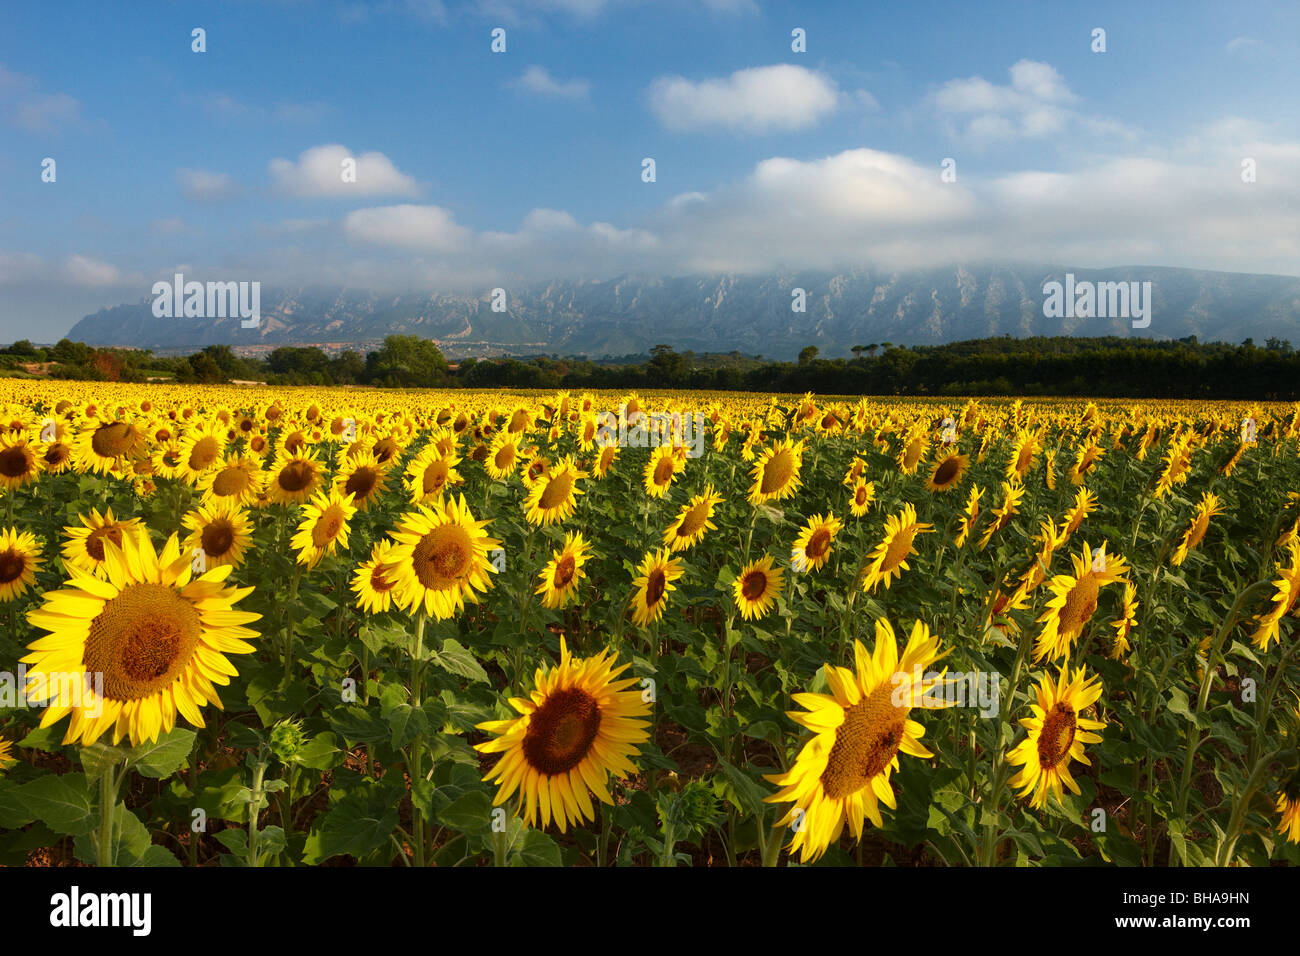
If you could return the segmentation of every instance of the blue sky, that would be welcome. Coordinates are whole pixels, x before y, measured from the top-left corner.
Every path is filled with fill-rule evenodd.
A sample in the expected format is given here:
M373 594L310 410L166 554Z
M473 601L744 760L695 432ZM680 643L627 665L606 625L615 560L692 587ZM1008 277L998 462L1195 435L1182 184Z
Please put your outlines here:
M549 2L246 0L237 3L9 4L0 36L0 339L54 340L89 310L148 297L153 282L184 270L188 279L257 280L266 285L340 284L397 290L474 289L551 277L862 267L903 268L1018 258L1089 267L1147 264L1300 275L1300 11L1295 2L803 4L751 0L553 0ZM506 53L492 53L490 31L505 28ZM1106 53L1091 51L1093 28L1106 29ZM940 181L943 158L956 160L956 182ZM807 52L791 51L793 28L806 30ZM191 51L193 28L206 30L206 53ZM342 182L341 163L357 160L357 182ZM44 158L56 160L56 182L41 181ZM656 182L642 182L643 158L655 159ZM1254 159L1256 182L1242 183L1241 162Z

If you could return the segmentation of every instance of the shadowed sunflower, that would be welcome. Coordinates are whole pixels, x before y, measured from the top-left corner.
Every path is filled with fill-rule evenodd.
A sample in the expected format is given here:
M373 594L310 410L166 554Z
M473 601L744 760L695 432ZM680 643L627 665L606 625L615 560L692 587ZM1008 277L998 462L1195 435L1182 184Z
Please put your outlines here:
M486 591L492 584L489 572L495 572L488 553L502 545L484 530L490 522L475 520L463 496L456 499L450 497L431 506L423 505L403 516L392 536L395 541L392 568L398 582L400 605L413 613L423 611L440 620L450 618L468 602L477 602L477 591Z
M405 471L412 504L417 505L429 505L441 500L448 486L460 484L462 480L456 466L462 460L454 454L444 454L439 446L431 443L424 448L410 463Z
M0 736L0 771L2 771L8 766L16 763L16 759L12 755L12 743L4 738Z
M672 558L670 550L648 551L638 570L638 576L631 582L636 590L634 597L633 616L635 625L643 627L660 619L669 593L676 589L672 583L683 576L684 568L679 560Z
M237 568L243 564L245 552L252 538L252 526L246 511L232 501L220 499L204 503L183 517L183 526L191 532L183 541L183 551L192 557L197 549L201 549L207 566L230 565Z
M39 726L45 728L70 715L64 744L79 740L88 747L111 728L115 745L125 737L135 746L174 729L178 714L199 728L204 726L201 708L209 703L222 707L216 689L238 673L225 655L254 651L247 640L258 635L243 625L260 619L260 614L233 610L233 605L254 589L225 588L222 583L232 570L229 566L215 567L194 579L189 558L181 554L176 534L170 537L160 557L147 535L125 535L120 548L110 541L106 545L107 580L101 580L70 564L67 588L45 593L43 606L27 613L29 623L50 633L29 645L27 697L32 701L49 700ZM102 698L94 689L102 676Z
M381 464L370 452L364 452L348 460L342 465L334 481L334 488L341 496L352 495L354 507L361 511L367 511L372 503L376 503L382 495L386 478L387 466Z
M256 500L266 478L258 458L246 456L228 456L220 466L201 475L197 480L196 488L206 499L229 501L238 506L246 506Z
M1284 834L1288 842L1300 843L1300 771L1296 771L1281 788L1276 801L1276 811L1280 817L1277 832Z
M801 573L821 569L830 557L834 537L842 527L842 522L834 516L818 514L809 519L796 538L792 546L792 568Z
M1048 675L1042 676L1037 691L1037 702L1031 705L1032 717L1020 719L1020 724L1028 730L1028 736L1007 753L1008 763L1023 768L1010 781L1011 786L1020 790L1020 797L1029 797L1032 808L1045 808L1050 793L1061 801L1064 786L1077 796L1082 791L1068 771L1071 759L1090 765L1084 751L1084 744L1101 742L1102 737L1089 731L1104 729L1106 723L1081 716L1100 698L1103 691L1099 676L1086 680L1084 668L1078 668L1070 679L1067 667L1062 669L1056 682Z
M802 748L789 773L764 776L782 789L764 800L770 803L795 802L774 827L780 829L797 823L789 852L799 852L802 863L813 862L841 837L846 822L854 838L861 841L865 820L883 827L879 804L897 808L890 777L898 768L899 752L927 760L934 755L920 743L925 727L908 717L912 708L942 706L948 702L932 693L945 679L924 675L944 654L924 623L917 620L900 659L893 627L882 618L875 623L875 650L870 656L861 641L854 642L856 672L826 664L822 669L831 694L798 693L792 699L807 710L787 715L815 735Z
M742 568L732 585L736 606L745 620L762 619L774 605L784 585L784 576L782 570L773 566L773 558L768 554Z
M41 461L36 449L29 445L25 438L11 434L5 434L0 440L0 489L11 492L28 484L35 480L42 470Z
M882 540L870 554L863 572L862 589L867 592L874 591L882 582L888 590L894 577L901 577L901 573L909 568L907 558L916 552L913 545L916 534L934 532L931 524L918 522L915 507L910 503L905 505L902 512L887 517Z
M395 545L387 540L373 544L370 558L358 566L354 574L351 586L352 592L357 595L356 606L360 609L372 614L388 611L394 604L397 579L393 568Z
M969 456L953 452L936 461L925 484L926 489L932 493L947 492L959 485L969 466L970 462Z
M693 496L687 504L683 506L676 520L664 533L663 542L672 552L685 551L700 541L708 530L717 530L712 520L716 505L722 502L723 498L715 493L714 487L711 483L706 486L703 494Z
M1273 607L1259 620L1259 626L1251 637L1251 642L1265 652L1273 641L1280 641L1280 622L1295 606L1300 594L1300 541L1291 541L1287 546L1289 566L1278 565L1280 576L1273 583L1277 589L1273 601Z
M102 578L107 574L104 563L106 558L105 543L111 543L121 548L124 537L140 534L143 530L139 519L131 518L119 521L115 518L111 507L102 515L93 507L89 515L77 515L83 527L65 526L64 531L65 542L62 548L64 562Z
M474 747L477 751L504 755L482 779L499 781L493 806L501 805L518 791L523 818L531 826L549 827L552 818L563 834L568 825L596 820L591 794L610 807L615 804L605 784L609 774L626 775L638 772L630 758L640 756L638 745L649 739L649 704L644 701L636 678L617 679L630 665L614 666L616 659L607 650L586 659L572 658L562 636L560 662L555 668L537 669L529 698L509 698L509 704L522 716L477 724L478 728L498 736Z
M751 471L753 481L748 498L749 503L755 505L784 500L792 496L801 486L800 473L804 448L804 442L792 443L788 440L778 440L760 454Z
M554 551L551 559L539 575L539 585L534 593L543 596L544 606L551 609L563 608L572 600L579 584L586 576L582 568L591 553L591 546L583 538L581 532L568 532L561 548Z
M578 485L578 480L585 477L585 473L577 468L570 456L559 461L530 489L525 502L525 517L528 522L536 526L543 526L563 521L572 515L576 507L577 496L585 493Z
M1206 534L1211 518L1224 512L1219 497L1209 492L1204 492L1200 501L1197 505L1194 518L1182 538L1179 545L1169 562L1174 566L1179 566L1185 561L1188 553L1198 547Z
M1047 585L1053 594L1044 612L1037 620L1045 625L1037 638L1034 654L1035 661L1048 657L1053 660L1068 656L1073 643L1080 635L1096 611L1100 587L1125 578L1129 569L1122 556L1105 554L1105 543L1094 553L1085 542L1081 553L1070 555L1074 573L1054 576Z
M349 538L349 522L357 511L351 494L343 495L335 489L328 492L320 492L307 504L302 507L302 520L296 533L291 540L291 546L298 551L298 562L310 568L316 567L323 558L333 553L339 548L347 549Z
M35 583L35 572L43 563L40 543L31 532L20 532L14 528L7 528L0 532L0 602L9 602L22 595Z
M267 497L273 504L300 504L308 500L318 491L323 479L323 467L312 451L285 458L277 464L267 484Z

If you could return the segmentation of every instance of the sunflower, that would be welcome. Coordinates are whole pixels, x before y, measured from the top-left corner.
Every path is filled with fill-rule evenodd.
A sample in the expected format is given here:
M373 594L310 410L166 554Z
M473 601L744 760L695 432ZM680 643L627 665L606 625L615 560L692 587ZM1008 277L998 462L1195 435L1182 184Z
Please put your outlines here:
M596 819L589 793L610 807L615 804L605 785L608 774L627 775L638 771L630 759L640 755L638 745L649 739L649 704L635 687L638 678L617 679L630 665L614 666L616 659L607 650L586 659L571 658L565 639L561 637L560 664L547 670L537 669L530 698L510 698L509 704L522 716L477 724L478 728L498 736L474 747L480 752L504 754L482 779L499 781L493 806L500 806L518 791L524 819L531 826L549 827L552 817L562 833L568 825Z
M549 472L551 465L549 459L544 456L535 447L523 452L529 458L519 475L525 487L530 489Z
M563 608L574 598L579 584L586 576L582 569L591 553L591 545L584 540L581 532L568 532L562 546L554 551L551 559L539 575L539 585L534 593L543 596L544 606L551 609Z
M605 477L609 472L617 458L619 451L619 447L611 442L601 446L600 453L593 467L593 475L598 479Z
M685 551L700 541L708 530L717 530L712 520L716 505L722 502L723 498L715 493L714 487L711 483L706 486L703 494L693 496L687 504L683 506L677 518L669 528L664 532L663 541L670 551Z
M804 572L822 569L829 558L834 538L842 527L842 521L831 515L824 516L819 514L809 519L796 538L792 546L792 566L796 571Z
M11 434L0 435L0 489L11 492L35 480L41 470L41 460L25 438Z
M1280 817L1277 831L1285 835L1288 842L1300 843L1300 772L1296 772L1281 789L1276 800L1276 811ZM4 742L0 742L2 748Z
M0 602L9 602L24 594L35 582L35 571L44 563L41 556L42 547L37 538L30 532L20 532L15 528L0 529Z
M564 521L574 513L578 495L586 493L578 486L578 482L586 473L578 469L571 456L559 460L530 490L524 504L526 520L532 525L541 526Z
M868 512L875 499L875 491L874 482L869 482L860 477L855 480L852 489L852 493L850 501L850 513L855 517L862 517Z
M1064 515L1062 521L1062 529L1058 543L1065 544L1074 532L1078 530L1082 523L1097 507L1097 499L1090 491L1081 487L1076 493L1074 504Z
M1007 754L1009 764L1023 767L1010 782L1011 787L1019 788L1021 797L1030 797L1031 808L1045 808L1050 793L1060 800L1063 795L1062 785L1078 796L1081 791L1068 769L1071 759L1090 765L1084 751L1084 744L1100 742L1101 736L1090 732L1105 728L1105 722L1081 716L1104 692L1099 677L1085 679L1084 667L1077 668L1071 680L1067 667L1062 669L1055 684L1049 675L1043 675L1037 689L1037 702L1031 705L1032 717L1019 720L1029 735Z
M959 485L970 464L969 456L952 452L936 461L925 484L926 489L932 493L936 493L949 491Z
M316 494L323 480L323 467L312 451L304 454L283 458L272 473L271 477L267 484L267 496L273 504L301 504Z
M1025 490L1023 485L1013 485L1002 481L1003 501L993 512L993 519L985 530L979 542L979 550L984 551L996 533L1006 527L1015 515L1024 496Z
M902 474L910 475L916 472L928 449L929 442L925 432L918 428L905 437L903 445L896 458L897 463Z
M1165 464L1154 490L1154 497L1159 498L1170 492L1176 484L1185 484L1190 473L1192 455L1195 449L1193 445L1194 433L1189 433L1171 439L1169 448L1164 458Z
M672 583L683 576L684 568L679 560L672 558L669 550L663 549L657 552L653 551L647 553L632 583L637 590L634 596L633 618L636 625L643 627L660 619L665 606L668 593L676 589Z
M864 591L871 592L882 582L888 590L894 577L901 577L902 571L909 568L906 558L916 553L913 545L916 534L927 533L934 531L932 524L918 522L915 507L910 503L905 505L902 512L887 517L882 540L868 557L866 565L862 573L862 586Z
M239 506L246 506L255 501L265 482L266 476L261 467L261 462L253 457L236 455L226 457L220 467L207 471L197 478L196 489L208 500L225 500Z
M1121 618L1111 623L1117 632L1112 646L1111 657L1115 659L1121 659L1130 650L1129 636L1136 625L1136 612L1139 606L1136 597L1136 588L1132 583L1126 582Z
M954 540L954 544L957 549L961 549L969 538L979 517L980 511L979 502L984 490L977 485L973 485L968 495L968 499L960 520L958 532Z
M505 480L515 473L519 464L519 452L518 443L508 432L502 431L497 433L490 447L488 456L484 463L486 470L491 477L497 480Z
M678 470L678 464L670 445L659 445L652 453L644 471L643 482L647 495L656 498L663 498Z
M102 516L94 507L88 515L77 515L83 527L65 526L64 531L65 542L62 549L65 565L71 565L102 578L107 575L105 545L110 542L120 548L125 537L146 533L138 517L117 521L110 506Z
M781 789L764 802L795 804L775 825L776 829L794 825L795 835L788 850L800 852L801 862L814 862L840 837L847 822L854 839L861 840L866 818L877 827L884 826L878 804L897 807L890 777L898 768L899 752L927 760L934 755L920 743L925 727L908 717L913 707L945 705L929 693L944 682L942 677L923 676L944 654L924 623L917 620L900 659L893 627L882 618L875 624L875 652L869 655L862 642L854 640L856 672L826 664L822 669L831 694L801 693L793 697L807 712L789 712L790 718L815 734L802 748L789 773L764 776Z
M180 452L177 474L188 483L197 487L200 476L209 470L216 467L222 462L226 441L225 430L211 422L202 422L186 431L180 442Z
M394 604L396 579L393 570L395 545L387 540L373 544L370 559L359 565L354 574L351 589L357 596L356 604L358 608L372 614L388 611Z
M1274 599L1274 603L1269 612L1260 619L1258 628L1251 636L1252 642L1262 650L1266 651L1272 641L1280 640L1280 622L1295 606L1300 594L1300 541L1292 541L1287 546L1289 561L1289 567L1277 567L1281 576L1274 581L1277 590Z
M132 423L121 421L100 421L92 419L78 433L74 441L74 457L76 469L81 472L94 472L100 474L118 474L127 462L137 457L145 449L146 435Z
M1053 596L1037 622L1045 624L1036 641L1034 656L1035 661L1048 657L1054 660L1068 656L1073 643L1079 636L1096 611L1099 591L1102 586L1125 578L1128 568L1122 556L1105 554L1105 543L1094 553L1085 542L1079 555L1070 555L1074 573L1054 576L1048 584Z
M1185 532L1170 562L1174 566L1179 566L1185 561L1189 552L1197 548L1206 534L1211 517L1224 513L1220 500L1217 496L1209 492L1204 492L1200 501L1197 505L1195 515L1191 524Z
M48 474L59 474L68 470L73 466L74 454L73 446L63 441L54 441L38 445L41 468Z
M252 539L252 525L245 510L229 499L218 499L205 502L185 516L182 523L190 532L181 545L185 553L191 556L201 549L206 567L229 565L237 568L243 564L245 552Z
M377 503L383 492L388 466L381 464L371 453L367 452L346 460L341 466L334 480L334 488L341 496L350 495L357 510L366 511L372 503Z
M411 461L406 470L406 478L413 505L426 505L441 501L448 486L460 484L462 480L455 466L462 460L453 453L446 453L436 444L430 443Z
M43 606L27 613L29 623L50 633L29 645L27 697L33 701L49 699L39 726L44 728L71 714L64 745L79 739L87 747L112 728L114 745L128 736L132 745L154 740L175 727L178 714L197 727L205 726L200 708L209 703L222 707L214 684L226 685L237 672L225 655L255 650L246 640L258 635L243 625L260 619L260 614L233 610L233 605L254 590L223 587L222 583L232 570L229 566L215 567L195 579L175 535L168 540L160 557L147 535L125 535L120 546L106 542L107 580L99 579L71 564L66 588L45 593ZM92 685L91 674L102 683L102 698Z
M1083 445L1077 450L1075 462L1068 471L1068 476L1073 485L1081 485L1085 481L1096 462L1105 454L1104 449L1090 442Z
M792 496L801 486L800 473L804 448L804 442L792 443L788 440L778 440L759 455L752 469L753 484L748 497L749 502L755 505L784 500Z
M784 576L781 570L773 566L773 559L769 554L744 566L732 584L736 606L745 620L754 620L765 616L772 607L784 586Z
M291 540L291 546L298 551L298 562L313 569L325 557L333 553L339 548L347 549L349 538L349 523L357 511L351 494L343 495L336 488L328 492L320 492L307 504L302 507L302 520L296 533Z
M1022 430L1017 434L1011 456L1008 461L1004 477L1009 481L1023 482L1029 472L1033 469L1035 456L1038 450L1038 444L1037 437L1031 432Z
M496 572L488 557L489 552L501 547L500 541L489 537L485 529L490 522L475 520L463 496L456 498L448 497L431 505L421 505L402 516L392 537L396 543L390 567L397 581L399 604L413 614L420 610L440 620L450 618L468 602L477 602L477 592L485 592L492 585L489 572Z

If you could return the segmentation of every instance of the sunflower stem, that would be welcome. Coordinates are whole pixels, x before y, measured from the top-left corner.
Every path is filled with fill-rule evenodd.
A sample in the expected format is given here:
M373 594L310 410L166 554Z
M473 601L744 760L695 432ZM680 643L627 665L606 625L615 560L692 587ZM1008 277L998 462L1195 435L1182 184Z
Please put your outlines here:
M294 622L294 607L297 597L298 589L302 571L302 565L295 564L295 569L291 581L289 593L286 603L286 615L284 649L284 663L283 683L286 690L290 682L293 660Z
M100 777L100 825L96 845L98 867L111 867L116 865L113 842L113 837L117 796L122 778L126 776L125 767L120 772L116 766L109 766Z
M416 867L425 867L425 828L422 810L414 797L414 790L420 777L423 735L418 733L411 743L409 773L413 794L412 807L413 831L412 840ZM411 683L412 705L418 708L422 706L422 679L423 673L422 660L424 656L424 637L426 622L426 615L422 609L417 616L415 642L411 665Z

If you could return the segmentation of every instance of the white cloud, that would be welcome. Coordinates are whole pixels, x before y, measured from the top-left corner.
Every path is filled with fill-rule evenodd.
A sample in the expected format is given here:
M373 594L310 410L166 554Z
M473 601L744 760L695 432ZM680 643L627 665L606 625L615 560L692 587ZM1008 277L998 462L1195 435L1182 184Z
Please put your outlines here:
M77 99L66 93L41 91L39 82L35 78L15 73L0 65L0 106L10 124L37 133L55 133L62 127L78 123L81 119L81 106Z
M296 162L279 158L273 159L268 167L275 189L282 194L305 198L374 196L378 195L417 196L421 189L413 178L399 171L383 153L374 151L359 155L339 144L330 144L309 148L301 154ZM343 176L345 159L355 161L355 182L345 182Z
M349 241L407 248L422 251L447 252L461 248L469 235L469 230L455 223L451 211L435 205L424 206L406 204L393 206L359 209L348 214L344 221L344 231Z
M182 169L177 170L176 177L183 196L194 201L215 201L235 196L242 190L233 178L224 173L199 169Z
M63 266L63 275L69 281L77 285L92 286L112 286L120 283L123 277L119 269L111 264L79 254L73 254L66 259Z
M653 81L648 92L650 108L663 125L674 130L719 129L748 133L792 131L814 126L839 106L840 96L835 83L824 75L799 66L780 64L736 71L727 77L693 81L680 76L661 76Z
M978 140L1003 140L1020 137L1029 138L1047 137L1061 133L1075 116L1071 106L1079 101L1056 69L1046 63L1021 59L1009 69L1011 83L999 86L978 76L948 81L929 98L943 116L956 123L954 130Z
M1228 54L1233 54L1238 52L1247 51L1251 48L1257 48L1261 45L1258 40L1250 36L1237 36L1228 42L1225 49Z
M531 66L518 78L508 83L511 87L526 92L557 99L586 99L590 90L590 82L580 79L562 81L555 78L543 66Z

